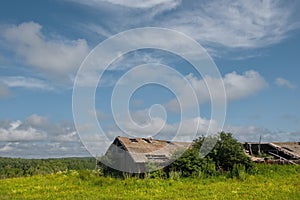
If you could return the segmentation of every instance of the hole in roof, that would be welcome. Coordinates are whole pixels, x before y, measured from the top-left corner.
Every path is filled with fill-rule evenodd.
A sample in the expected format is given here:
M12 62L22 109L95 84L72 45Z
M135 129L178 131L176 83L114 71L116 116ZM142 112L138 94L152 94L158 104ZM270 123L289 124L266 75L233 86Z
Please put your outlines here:
M149 138L141 138L148 143L152 143L151 139Z

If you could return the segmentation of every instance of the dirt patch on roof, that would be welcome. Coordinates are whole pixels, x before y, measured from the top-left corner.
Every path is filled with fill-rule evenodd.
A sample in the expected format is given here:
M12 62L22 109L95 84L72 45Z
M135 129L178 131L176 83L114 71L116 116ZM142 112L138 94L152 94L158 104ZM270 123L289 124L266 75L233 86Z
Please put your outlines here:
M132 157L136 162L145 162L150 158L163 158L170 159L173 153L177 150L184 149L188 148L191 144L190 142L175 142L162 140L158 140L149 138L135 138L120 137L116 138L118 139L124 148Z

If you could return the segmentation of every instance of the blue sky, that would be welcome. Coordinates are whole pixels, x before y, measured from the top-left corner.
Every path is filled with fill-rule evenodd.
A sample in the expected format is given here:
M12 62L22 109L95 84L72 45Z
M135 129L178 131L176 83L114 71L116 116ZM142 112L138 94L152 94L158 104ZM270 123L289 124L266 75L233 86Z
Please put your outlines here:
M85 156L89 155L79 138L73 122L72 105L73 83L80 65L89 52L101 42L113 35L132 28L153 27L169 28L183 33L200 43L213 59L221 74L226 89L227 103L226 121L223 130L232 132L239 141L258 141L261 134L263 141L300 141L300 95L299 91L300 83L299 75L300 29L299 13L300 3L296 1L202 1L158 0L140 2L136 0L123 1L119 0L48 0L41 1L35 0L12 0L1 2L0 15L0 156L29 157ZM123 55L114 62L105 73L96 92L96 112L99 122L109 137L125 134L115 125L110 106L112 90L118 79L129 70L140 64L155 63L171 66L190 81L200 101L196 106L200 108L201 116L191 118L183 121L183 130L190 135L190 124L196 121L201 124L196 134L205 134L210 118L211 110L207 92L204 86L203 77L199 76L187 61L169 52L151 49L142 49ZM140 125L149 122L151 126L144 133L124 118L120 123L122 128L135 136L152 136L158 126L165 123L164 129L156 136L169 139L177 128L180 118L173 101L176 96L166 89L157 85L148 85L136 91L129 102L133 120ZM153 121L149 121L149 108L154 104L166 105L167 120L163 118L159 112ZM137 74L138 78L157 77L154 70L145 70ZM177 87L183 98L188 99L189 95L184 92L185 88L178 83ZM157 38L149 38L150 41Z

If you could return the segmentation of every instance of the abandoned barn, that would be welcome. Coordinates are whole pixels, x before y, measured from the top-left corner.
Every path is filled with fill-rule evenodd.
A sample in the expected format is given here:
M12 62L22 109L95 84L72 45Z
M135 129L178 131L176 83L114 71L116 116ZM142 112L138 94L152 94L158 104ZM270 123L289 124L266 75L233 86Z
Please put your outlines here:
M142 173L149 170L149 164L153 163L159 167L163 167L170 163L174 159L173 156L174 152L188 148L192 144L188 142L178 142L162 140L158 140L150 138L134 138L120 137L120 136L115 138L115 139L108 149L105 155L109 159L110 165L119 170L132 173ZM300 164L300 142L271 143L248 143L241 143L244 147L244 151L254 162L261 163L296 164Z
M107 151L105 155L110 158L113 162L113 167L123 171L134 173L140 173L144 172L148 170L149 164L153 163L157 166L166 166L172 159L172 155L177 151L187 148L191 143L185 142L177 142L161 140L158 140L150 138L132 138L122 137L118 136L113 142Z
M276 142L272 143L244 143L243 146L244 144L245 153L254 161L259 163L262 162L272 163L285 164L300 164L300 142Z

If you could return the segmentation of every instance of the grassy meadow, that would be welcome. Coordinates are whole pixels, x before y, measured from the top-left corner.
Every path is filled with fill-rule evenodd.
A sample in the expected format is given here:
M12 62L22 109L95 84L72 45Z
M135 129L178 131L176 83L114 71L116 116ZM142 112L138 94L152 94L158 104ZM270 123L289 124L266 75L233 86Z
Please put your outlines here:
M237 177L231 178L225 175L221 175L210 177L204 177L198 176L186 178L181 178L175 176L167 179L155 178L147 178L143 179L135 178L126 178L122 179L102 176L93 171L83 170L78 171L72 170L46 175L36 175L29 177L8 178L0 180L0 199L282 199L300 199L300 166L260 165L256 165L257 170L253 175L242 173Z

